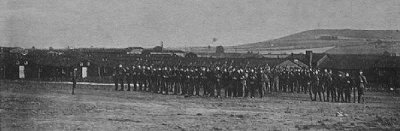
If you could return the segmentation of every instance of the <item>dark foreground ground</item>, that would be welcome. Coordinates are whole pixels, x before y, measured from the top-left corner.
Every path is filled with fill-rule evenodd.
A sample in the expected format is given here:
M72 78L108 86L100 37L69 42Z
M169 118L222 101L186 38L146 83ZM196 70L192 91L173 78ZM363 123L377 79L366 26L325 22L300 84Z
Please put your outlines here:
M400 130L400 97L386 93L366 92L366 104L344 103L311 102L306 94L274 93L265 98L248 99L244 98L220 98L186 97L171 95L164 95L141 92L120 92L112 91L113 86L86 86L80 85L76 91L76 95L70 95L70 85L58 84L50 84L27 82L20 82L0 81L0 130L388 130ZM337 112L343 112L342 115L337 116Z

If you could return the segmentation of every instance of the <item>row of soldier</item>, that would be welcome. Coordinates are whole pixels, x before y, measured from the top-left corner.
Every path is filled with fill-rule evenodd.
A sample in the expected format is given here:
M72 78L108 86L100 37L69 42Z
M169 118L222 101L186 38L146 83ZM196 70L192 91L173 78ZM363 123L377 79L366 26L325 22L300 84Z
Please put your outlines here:
M126 67L119 65L115 70L114 74L115 90L124 90L124 80L127 85L127 91L145 91L163 94L171 94L193 96L191 95L204 96L219 97L223 96L228 97L253 97L257 96L262 97L271 92L301 92L310 94L311 100L316 101L318 95L319 101L347 102L351 101L351 93L353 90L353 102L356 102L356 92L358 92L358 103L362 99L364 83L367 82L361 71L359 77L352 77L347 73L338 72L334 73L329 70L320 71L320 70L297 69L293 68L275 68L271 69L268 65L261 67L249 67L219 66L146 66L141 65Z

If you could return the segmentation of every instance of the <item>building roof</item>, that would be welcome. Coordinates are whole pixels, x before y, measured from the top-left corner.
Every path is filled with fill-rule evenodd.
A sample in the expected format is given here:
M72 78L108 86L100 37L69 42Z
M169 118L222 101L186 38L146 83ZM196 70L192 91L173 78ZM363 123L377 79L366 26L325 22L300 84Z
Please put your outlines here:
M301 68L305 68L309 67L300 61L296 60L291 61L293 60L286 60L282 62L279 64L275 66L278 67L288 67Z
M368 69L373 68L375 64L378 60L382 59L383 56L379 55L330 55L332 54L326 56L328 57L322 61L320 61L319 68L338 69L352 70L359 69Z
M400 57L390 56L388 57L386 57L379 60L375 63L374 67L379 68L400 68Z

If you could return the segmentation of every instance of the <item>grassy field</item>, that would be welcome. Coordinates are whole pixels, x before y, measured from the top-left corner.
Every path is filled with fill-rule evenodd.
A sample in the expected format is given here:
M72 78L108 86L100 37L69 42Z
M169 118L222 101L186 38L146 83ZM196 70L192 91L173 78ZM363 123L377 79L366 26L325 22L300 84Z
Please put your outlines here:
M219 98L187 97L172 95L164 95L142 92L131 92L113 91L113 86L89 86L79 85L75 95L70 94L71 85L27 82L0 81L0 124L1 130L386 130L400 130L400 97L388 93L366 92L366 104L346 103L311 102L307 94L276 93L270 94L264 98ZM337 112L342 112L342 116L337 116Z

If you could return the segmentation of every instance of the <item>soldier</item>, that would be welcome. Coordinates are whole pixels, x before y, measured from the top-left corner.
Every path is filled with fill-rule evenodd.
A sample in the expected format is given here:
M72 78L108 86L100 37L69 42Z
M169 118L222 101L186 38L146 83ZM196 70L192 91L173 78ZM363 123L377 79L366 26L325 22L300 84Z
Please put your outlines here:
M351 78L349 74L350 73L346 73L345 78L344 77L346 84L345 82L344 90L343 90L345 94L345 101L343 102L351 102L351 93L352 85L353 83Z
M72 87L72 95L76 94L74 92L74 91L76 87L77 79L77 68L73 68L73 71L71 75L72 77L73 86Z
M128 87L127 91L130 91L131 90L131 86L130 85L132 81L132 76L133 78L132 74L131 70L132 71L129 67L126 67L125 78L126 78L127 86Z
M339 74L334 73L336 74L331 73L332 75L332 85L331 83L333 90L332 95L335 102L336 102L340 101L338 99L339 91L341 80L340 76L339 75Z
M295 88L294 87L295 80L294 76L294 72L291 70L289 70L287 75L288 89L288 91L289 89L291 93L293 93Z
M156 84L157 82L157 86L155 90L156 93L161 93L162 95L163 81L163 72L161 68L159 66L155 72L155 75L157 80Z
M332 77L330 73L329 73L327 69L325 69L323 75L322 73L323 77L323 81L322 85L323 83L323 87L326 91L326 95L327 93L325 101L328 101L329 103L329 97L331 96L332 92L332 87L331 85L332 81Z
M364 97L363 98L365 88L365 84L368 84L368 82L365 76L364 76L362 71L360 71L359 74L357 81L358 86L357 84L358 98L358 103L361 103L361 99L363 103L365 102Z
M305 72L305 76L304 74L305 78L304 79L306 84L305 86L305 90L308 91L309 95L311 99L312 100L313 100L313 96L312 95L313 91L312 90L314 82L313 84L312 72L311 69L306 71Z
M239 70L235 68L236 69L233 69L232 75L233 91L233 97L238 97L239 95L239 91L241 83L240 81L240 77Z
M204 67L202 67L200 71L199 77L200 81L201 88L203 89L203 96L206 96L208 92L207 91L207 84L208 86L207 81L206 68Z
M301 72L301 78L300 76L302 88L305 94L307 93L308 89L309 85L308 87L309 83L309 74L308 73L304 68Z
M165 94L164 93L168 95L168 91L169 81L168 83L169 77L169 71L167 67L163 67L165 68L162 68L162 84L161 89L162 87L161 92L161 94Z
M207 71L206 75L207 77L208 84L207 89L207 93L209 96L214 97L215 93L215 88L217 81L217 80L216 76L215 71L211 70L213 69L208 68Z
M135 67L134 65L132 69L133 71L133 75L132 73L133 77L133 81L132 82L133 86L133 90L136 91L137 91L139 82L139 71L140 73L139 67L141 66Z
M118 88L118 84L120 84L120 88L119 91L123 91L124 89L124 82L125 70L121 64L119 64L119 65L116 69L116 76L115 74L116 78L116 91Z
M250 70L249 79L249 86L250 98L254 98L255 96L255 91L257 87L257 75L254 69L252 69Z
M257 76L259 82L261 83L258 85L261 85L257 87L259 87L259 93L261 98L266 94L267 90L267 81L268 77L266 73L264 73L263 69L260 69L258 74L258 78Z
M216 80L217 83L216 84L217 97L221 97L221 90L223 86L223 80L222 82L223 77L222 75L223 73L220 69L218 66L216 69L216 75L215 73L216 77L217 82Z
M239 90L240 94L239 92L239 97L245 97L247 94L246 93L248 86L247 88L248 74L244 69L240 69L240 79L242 87L241 86Z
M337 96L337 100L338 102L342 102L344 101L344 97L343 93L344 95L343 89L344 91L344 86L346 85L346 81L344 77L341 73L339 73L337 79L338 77L337 86L338 91L337 94L338 94Z
M200 74L201 74L199 69L196 67L195 68L193 74L194 76L192 80L192 83L195 93L193 93L197 96L200 96L200 86L201 78Z
M224 91L225 97L229 97L231 96L231 92L230 81L229 79L230 75L228 69L224 69L222 75L222 80Z
M318 70L315 70L312 76L313 82L312 90L313 90L314 97L313 101L316 101L317 94L319 97L320 101L322 101L321 94L322 89L320 79L320 75Z
M333 74L332 70L329 70L328 73L328 91L331 97L331 102L334 102L336 99L336 90L334 84L333 78ZM329 98L329 95L328 96Z
M143 85L145 80L144 76L145 78L144 72L145 74L144 70L145 66L139 66L138 69L138 74L137 72L138 80L138 91L142 91L143 87Z
M273 86L274 84L273 88L274 86L274 91L278 92L280 88L280 84L279 86L280 82L280 75L279 77L280 74L278 70L278 69L275 68L273 71L273 76L274 80L273 84L274 82Z
M114 70L112 76L115 87L115 91L119 90L118 89L118 84L117 71L117 67L113 67L115 68L112 70Z

